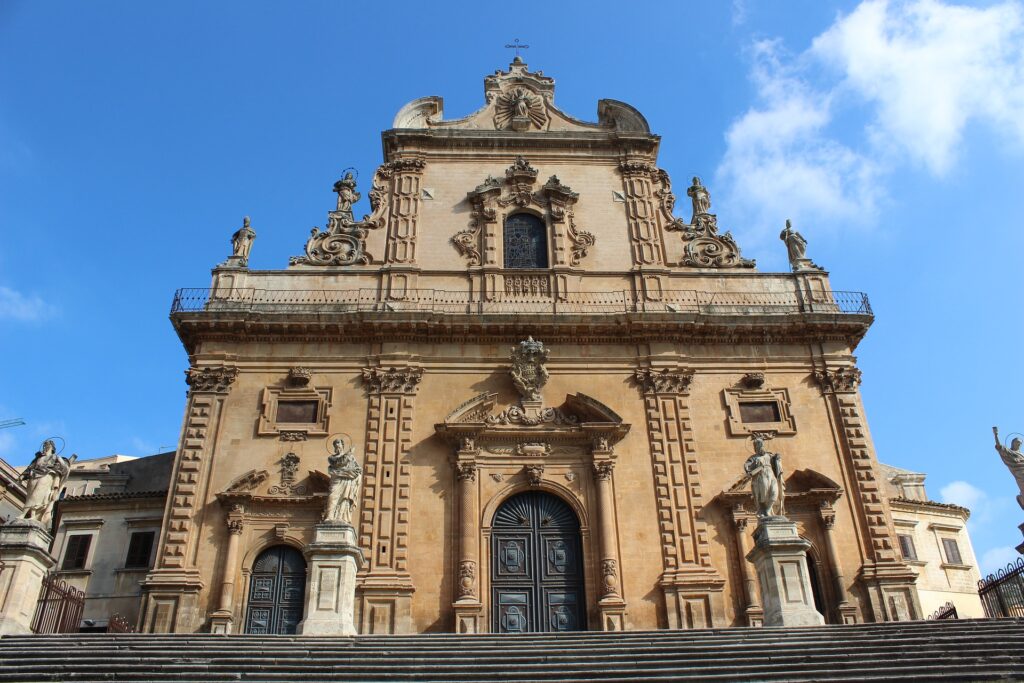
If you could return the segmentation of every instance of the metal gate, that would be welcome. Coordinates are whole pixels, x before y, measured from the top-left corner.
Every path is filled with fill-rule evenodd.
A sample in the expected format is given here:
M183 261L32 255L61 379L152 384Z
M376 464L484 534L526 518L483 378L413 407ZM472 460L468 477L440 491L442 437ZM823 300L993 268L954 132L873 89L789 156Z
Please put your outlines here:
M306 563L300 552L289 546L280 545L271 547L259 555L254 564L250 585L245 632L252 634L295 634L298 623L302 620L305 593Z
M48 574L43 578L41 590L31 628L33 632L41 634L78 632L84 607L85 596L84 592L68 584L53 574Z
M519 633L537 631L565 631L586 630L581 541L578 518L567 504L555 496L540 492L528 492L511 497L496 512L493 523L491 568L493 631L501 633Z

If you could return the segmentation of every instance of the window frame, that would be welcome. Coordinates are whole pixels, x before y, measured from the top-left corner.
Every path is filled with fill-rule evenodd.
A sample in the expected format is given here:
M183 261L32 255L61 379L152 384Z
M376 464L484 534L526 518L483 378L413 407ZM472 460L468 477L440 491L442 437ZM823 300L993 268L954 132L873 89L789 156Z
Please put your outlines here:
M153 554L156 538L157 531L153 530L130 531L128 546L125 557L123 567L125 569L147 569L152 566L153 558ZM136 538L144 535L148 535L150 539L148 549L144 563L131 564L130 560L139 558L133 558L133 545ZM135 554L140 556L140 553Z
M957 538L943 537L941 539L942 551L946 564L957 565L964 565L963 556L960 550ZM956 557L955 559L950 556L949 549L951 545L954 550Z
M911 534L903 534L897 533L897 538L903 559L911 561L918 561L919 559L913 537ZM904 539L909 545L910 553L908 554L904 545Z
M550 270L552 261L550 229L547 221L544 217L530 211L519 210L504 216L502 223L502 266L504 270L519 271L527 271L532 270L543 271ZM509 265L508 232L508 223L522 216L535 221L535 225L541 229L540 241L543 246L543 250L538 250L537 256L543 255L544 265Z
M66 536L64 546L64 551L60 567L60 571L80 571L88 569L93 542L94 533L71 533ZM69 566L73 544L76 552L75 557L80 560L80 565L76 562L76 566ZM84 539L84 550L79 547L83 543L78 539Z

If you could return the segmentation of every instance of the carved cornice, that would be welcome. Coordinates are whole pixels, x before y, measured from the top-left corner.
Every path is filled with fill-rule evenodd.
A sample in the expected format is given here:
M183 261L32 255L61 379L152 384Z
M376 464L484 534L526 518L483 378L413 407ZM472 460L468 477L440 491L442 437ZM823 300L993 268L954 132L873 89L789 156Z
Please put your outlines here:
M651 368L643 368L635 371L634 380L644 393L665 394L687 394L695 371L686 369L671 370L666 368L659 371Z
M238 374L238 368L231 366L221 366L219 367L204 367L200 368L192 367L185 371L186 381L192 392L228 393Z
M813 373L813 377L823 394L842 393L855 393L861 381L862 372L854 366L848 366L827 370L818 370Z
M370 393L380 393L415 394L422 377L423 369L416 367L386 368L363 368L362 373L362 379Z

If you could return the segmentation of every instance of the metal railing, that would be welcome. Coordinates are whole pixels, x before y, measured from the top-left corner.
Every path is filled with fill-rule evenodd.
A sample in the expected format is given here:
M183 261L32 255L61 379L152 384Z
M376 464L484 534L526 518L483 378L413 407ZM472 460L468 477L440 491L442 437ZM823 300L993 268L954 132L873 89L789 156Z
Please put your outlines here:
M958 619L958 614L955 605L951 602L947 602L928 617L928 620L943 620Z
M979 593L986 616L990 618L1011 617L1024 617L1024 558L1017 558L1015 562L1011 562L1007 567L996 572L979 581L978 585Z
M54 574L48 574L43 578L41 591L31 628L32 632L41 634L78 632L84 607L85 593L70 585Z
M107 633L135 633L135 627L123 616L118 613L114 613L109 619L107 625Z
M486 301L473 292L430 289L407 290L400 295L385 295L375 288L343 290L274 290L253 288L209 289L187 288L176 291L170 312L251 312L274 313L325 312L367 312L384 313L421 312L460 314L584 314L655 313L709 315L771 315L801 313L818 313L842 315L873 315L867 295L861 292L831 291L808 294L757 292L707 292L695 290L667 290L655 301L639 298L631 291L580 292L520 296L498 293Z

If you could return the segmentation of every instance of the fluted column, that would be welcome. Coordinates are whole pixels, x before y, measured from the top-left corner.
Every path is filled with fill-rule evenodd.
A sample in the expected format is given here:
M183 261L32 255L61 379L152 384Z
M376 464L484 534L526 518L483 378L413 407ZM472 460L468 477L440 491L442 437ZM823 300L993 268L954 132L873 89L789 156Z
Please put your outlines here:
M750 539L748 533L749 516L741 505L732 508L732 517L735 527L735 535L744 592L745 610L749 626L761 626L763 617L763 611L758 602L758 591L755 578L751 570L750 562L746 558L750 550Z
M221 587L218 608L210 617L211 633L231 633L233 624L233 605L240 539L244 528L240 510L236 508L229 513L226 521L228 533L228 541L220 579Z

